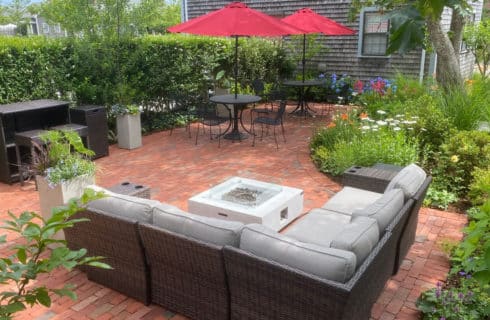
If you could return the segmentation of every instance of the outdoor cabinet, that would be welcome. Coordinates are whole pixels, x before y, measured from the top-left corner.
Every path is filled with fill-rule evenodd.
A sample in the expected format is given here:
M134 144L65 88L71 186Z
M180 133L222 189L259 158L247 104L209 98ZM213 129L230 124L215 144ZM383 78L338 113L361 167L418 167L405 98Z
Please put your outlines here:
M78 124L88 126L88 143L87 148L95 152L94 159L109 155L108 130L108 126L106 110L104 106L86 105L70 108L71 122Z
M19 180L19 171L17 165L17 160L14 140L16 132L20 132L38 129L47 129L51 127L64 124L69 123L69 102L65 101L44 99L8 104L0 105L0 181L9 184ZM30 156L28 148L21 147L21 158Z

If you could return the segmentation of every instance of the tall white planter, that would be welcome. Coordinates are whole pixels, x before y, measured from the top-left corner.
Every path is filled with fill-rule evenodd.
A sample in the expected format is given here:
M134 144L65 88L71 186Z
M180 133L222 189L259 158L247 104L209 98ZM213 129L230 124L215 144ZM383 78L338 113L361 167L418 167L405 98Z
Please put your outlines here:
M71 199L81 197L86 187L95 183L95 177L92 175L85 175L74 178L69 181L61 183L55 186L50 186L44 176L36 176L36 181L40 200L41 214L44 219L47 219L51 217L53 208L64 205ZM54 236L55 239L64 239L64 234L61 231Z
M118 147L126 149L134 149L142 146L141 127L140 113L135 114L129 114L125 115L117 116L117 131Z

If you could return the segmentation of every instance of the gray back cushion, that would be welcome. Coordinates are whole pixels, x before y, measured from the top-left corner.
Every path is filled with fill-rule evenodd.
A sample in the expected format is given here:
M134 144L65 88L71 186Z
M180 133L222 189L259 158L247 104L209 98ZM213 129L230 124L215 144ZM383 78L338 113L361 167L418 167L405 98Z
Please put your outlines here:
M390 190L398 188L403 190L404 196L406 200L413 197L417 192L420 187L423 183L427 176L423 169L418 166L414 164L410 164L402 169L390 182L384 191L386 192Z
M160 202L152 200L130 196L114 193L99 187L95 187L89 187L97 191L102 191L107 194L107 197L93 201L88 204L87 209L105 213L110 215L121 216L136 220L140 222L145 222L149 223L151 222L153 207L159 204Z
M322 278L344 283L349 280L355 271L356 263L356 257L352 252L310 244L304 243L278 233L262 225L254 224L250 224L243 228L240 240L240 248L254 254L317 276Z
M212 218L200 216L183 211L167 204L158 204L153 210L153 225L190 237L220 246L229 245L237 247L239 242L240 234L244 223L232 221L228 221Z
M377 220L379 229L382 234L386 228L397 214L402 208L404 204L404 192L400 189L391 189L383 194L383 196L372 204L363 209L353 211L352 217L363 216L372 218Z
M350 251L356 255L357 267L362 264L362 263L379 241L379 232L377 222L375 219L364 217L354 217L349 224L340 226L343 230L337 234L331 242L330 247Z

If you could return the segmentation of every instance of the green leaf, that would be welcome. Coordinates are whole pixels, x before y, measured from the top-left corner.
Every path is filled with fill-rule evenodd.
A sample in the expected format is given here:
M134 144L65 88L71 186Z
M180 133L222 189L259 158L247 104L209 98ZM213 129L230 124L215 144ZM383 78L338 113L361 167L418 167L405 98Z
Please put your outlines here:
M26 252L24 248L21 248L17 250L17 256L20 262L24 264L26 263Z
M61 289L53 289L52 291L56 294L60 296L66 296L73 300L76 300L77 298L77 297L76 293L69 289L65 288Z
M488 270L482 270L484 271L480 271L473 273L473 277L477 280L482 284L486 284L490 283L490 271Z
M111 266L105 263L96 261L93 261L86 263L88 265L104 269L114 269Z
M25 309L25 305L21 302L14 302L2 307L4 312L4 313L11 314L18 312Z
M40 289L39 287L36 293L36 298L39 303L47 307L50 307L51 303L51 300L47 291L46 288L42 287Z

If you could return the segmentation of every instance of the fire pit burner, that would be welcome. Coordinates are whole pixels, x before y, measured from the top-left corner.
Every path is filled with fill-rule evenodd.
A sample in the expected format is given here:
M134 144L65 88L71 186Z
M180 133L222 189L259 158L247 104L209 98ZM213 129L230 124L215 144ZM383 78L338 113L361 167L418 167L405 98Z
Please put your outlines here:
M222 195L222 199L228 201L254 206L257 205L257 201L259 196L264 192L261 191L242 187L238 187Z

